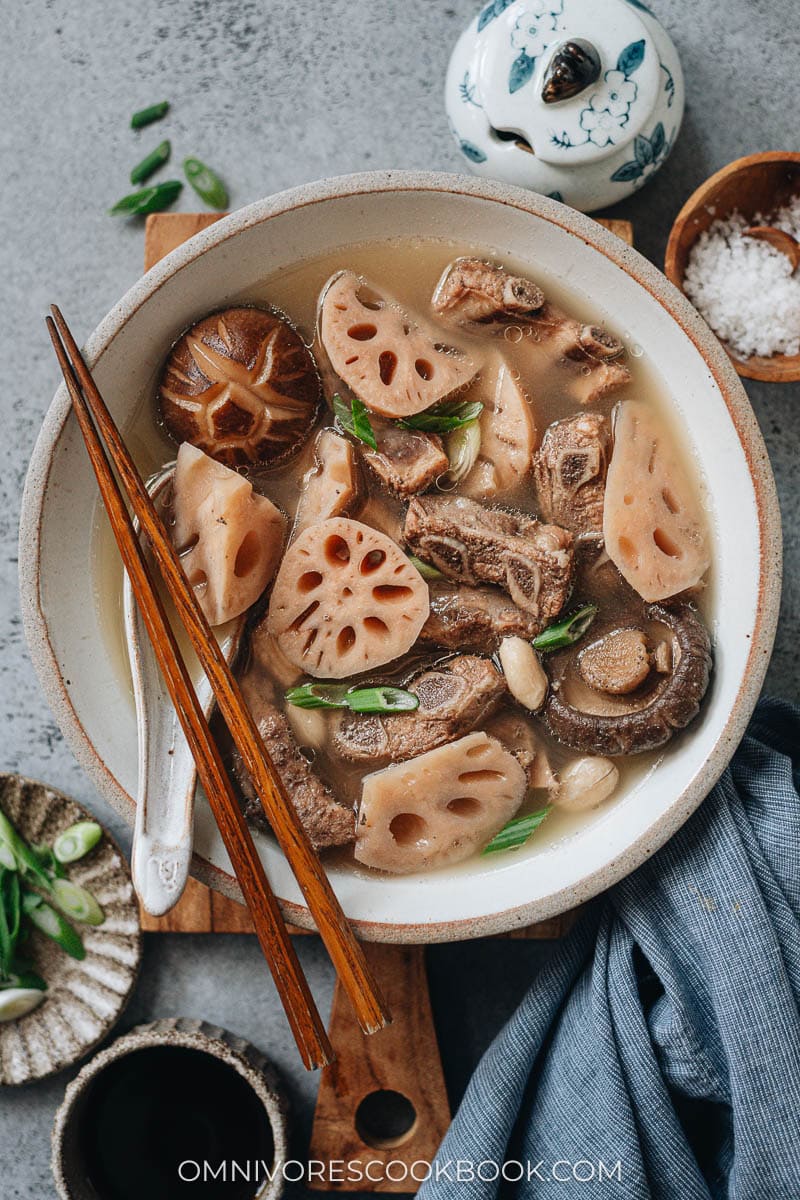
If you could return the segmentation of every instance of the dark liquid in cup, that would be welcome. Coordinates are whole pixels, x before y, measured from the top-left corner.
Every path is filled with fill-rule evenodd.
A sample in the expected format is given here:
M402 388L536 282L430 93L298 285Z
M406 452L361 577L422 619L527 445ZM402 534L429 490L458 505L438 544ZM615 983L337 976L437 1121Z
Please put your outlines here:
M80 1145L83 1168L101 1200L173 1200L184 1195L191 1200L251 1200L272 1166L274 1149L270 1125L258 1098L240 1073L207 1053L184 1047L155 1047L139 1050L111 1063L90 1085L81 1121Z

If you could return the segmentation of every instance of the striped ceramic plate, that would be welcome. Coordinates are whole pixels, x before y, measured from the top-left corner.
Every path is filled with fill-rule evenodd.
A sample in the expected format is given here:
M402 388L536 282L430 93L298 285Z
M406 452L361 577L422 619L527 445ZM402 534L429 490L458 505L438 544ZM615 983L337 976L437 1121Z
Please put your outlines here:
M127 862L115 841L105 831L99 843L85 858L67 867L68 877L92 891L107 916L101 927L79 926L87 953L83 962L70 958L45 936L33 931L25 952L49 985L44 1001L27 1016L0 1025L0 1085L23 1084L47 1076L81 1059L107 1034L121 1016L137 976L142 953L138 911ZM56 835L77 821L94 819L88 811L58 791L16 775L0 774L0 806L27 841L52 843Z

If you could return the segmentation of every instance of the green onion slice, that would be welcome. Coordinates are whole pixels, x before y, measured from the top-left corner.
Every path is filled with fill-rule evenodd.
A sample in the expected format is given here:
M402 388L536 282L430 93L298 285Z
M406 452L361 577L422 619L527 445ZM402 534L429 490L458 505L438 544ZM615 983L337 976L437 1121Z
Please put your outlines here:
M23 906L32 924L44 934L55 942L69 955L78 960L84 960L86 953L82 940L79 935L61 914L34 893L27 893L23 898ZM35 896L36 903L30 898Z
M20 931L21 905L19 875L17 871L3 868L0 872L0 976L7 978L11 973Z
M41 864L35 852L19 834L4 813L0 809L0 843L6 847L6 854L10 853L15 860L17 868L29 876L39 885L49 890L51 885L51 881Z
M131 216L144 215L166 209L176 200L182 189L183 185L180 180L169 180L140 190L122 197L108 212L112 215L122 215Z
M502 828L482 851L482 855L503 851L518 849L525 844L551 811L552 806L548 806L535 812L514 818Z
M130 124L132 129L140 129L164 117L168 111L170 106L168 101L162 101L137 111L132 115Z
M479 418L484 406L480 401L472 402L449 402L438 405L428 410L403 419L396 422L403 427L424 432L445 433L471 423Z
M420 705L418 696L404 689L390 686L380 686L354 689L346 685L334 685L315 683L310 683L287 690L285 694L286 701L300 708L348 709L358 713L394 713L415 710Z
M132 185L140 185L146 182L152 174L168 161L171 151L171 146L169 140L164 140L132 169L130 175L130 181Z
M95 926L101 925L105 921L105 916L101 907L92 893L68 879L56 879L53 883L53 895L55 903L66 915L77 921Z
M358 397L354 396L349 406L338 392L333 397L333 408L336 419L344 431L367 445L377 451L377 443L366 406Z
M102 827L96 822L85 821L76 823L65 830L56 838L53 844L53 850L56 860L61 863L70 863L78 860L88 853L99 841L102 835Z
M204 202L214 209L221 210L228 206L229 200L227 189L221 178L210 168L200 160L194 157L187 157L183 163L184 173L191 186Z
M37 988L14 988L0 990L0 1022L7 1022L18 1019L35 1009L44 999L44 992Z
M444 579L445 577L441 571L413 555L408 555L409 561L417 570L424 579L432 581Z
M547 627L532 642L535 649L542 651L551 651L575 644L586 632L592 623L598 610L596 605L590 604L581 608L570 616Z

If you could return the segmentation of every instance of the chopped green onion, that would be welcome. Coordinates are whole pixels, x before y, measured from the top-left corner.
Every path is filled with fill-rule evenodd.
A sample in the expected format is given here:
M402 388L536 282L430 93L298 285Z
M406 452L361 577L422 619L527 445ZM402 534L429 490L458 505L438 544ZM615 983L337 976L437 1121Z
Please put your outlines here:
M595 617L598 610L596 605L590 604L583 607L570 616L549 626L533 639L533 647L541 651L551 651L575 644L588 629Z
M23 907L33 925L44 934L53 940L69 955L78 960L84 960L86 952L79 935L59 912L48 904L44 903L41 897L34 893L26 893L23 897Z
M417 570L424 579L432 581L446 578L441 571L413 555L408 555L409 561Z
M61 863L70 863L78 860L88 853L99 841L102 835L102 828L98 823L89 821L75 823L65 830L56 838L53 844L53 851L56 859Z
M63 877L65 873L62 865L56 858L51 847L43 843L32 843L31 849L36 857L42 870L46 872L49 878Z
M294 706L302 708L347 709L360 713L392 713L415 710L419 705L419 698L413 692L390 686L379 686L352 690L348 685L333 685L310 683L288 690L285 694L286 700Z
M140 129L164 117L169 109L169 102L163 101L147 107L134 113L131 118L131 128L136 129Z
M51 883L50 879L41 865L35 853L28 844L18 833L4 813L0 809L0 841L13 856L19 869L24 873L29 875L41 886L49 891Z
M168 161L171 151L171 146L169 140L164 140L132 169L130 175L130 181L132 185L141 185L164 164Z
M333 397L333 407L335 416L343 430L377 451L377 443L366 407L358 397L354 395L350 406L337 392Z
M535 812L514 818L502 828L482 851L483 855L496 852L517 849L525 844L551 811L552 805Z
M17 988L34 988L43 991L47 990L48 985L45 980L34 971L27 968L23 968L16 966L12 971L7 980L0 982L0 989Z
M12 988L5 990L0 990L0 1022L7 1022L18 1019L35 1009L44 1000L44 991L34 988Z
M1 868L0 873L0 977L7 978L11 973L20 931L20 885L18 871Z
M449 478L455 483L461 482L470 472L474 466L480 450L481 442L481 433L480 426L477 420L472 420L450 432L445 439L445 448L450 465L448 473Z
M477 400L473 402L451 402L438 405L430 409L398 421L399 426L424 432L443 433L453 430L477 420L483 411L483 404Z
M186 177L191 186L204 202L214 209L221 210L228 206L229 198L225 185L219 176L198 158L189 157L184 160L183 166Z
M17 871L17 861L12 849L5 840L0 840L0 867L13 871Z
M94 896L87 890L70 880L66 879L56 879L53 883L53 893L55 904L69 917L80 922L96 926L104 922L105 916L101 907Z
M167 208L176 200L182 189L183 185L180 180L170 180L148 187L127 195L119 200L108 212L112 215L118 215L137 216L162 211Z

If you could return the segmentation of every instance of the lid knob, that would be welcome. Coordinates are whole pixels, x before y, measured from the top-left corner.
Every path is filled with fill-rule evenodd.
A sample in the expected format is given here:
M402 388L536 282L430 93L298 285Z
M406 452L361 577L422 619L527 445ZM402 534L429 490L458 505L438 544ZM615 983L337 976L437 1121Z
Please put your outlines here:
M598 80L601 70L601 61L599 53L589 41L582 39L572 39L559 47L552 57L545 71L542 90L542 98L546 104L553 104L576 96Z

